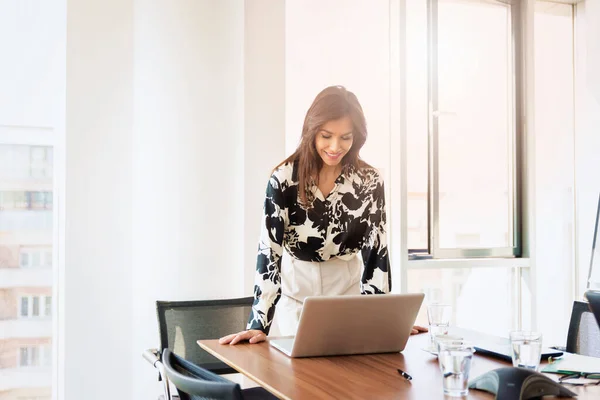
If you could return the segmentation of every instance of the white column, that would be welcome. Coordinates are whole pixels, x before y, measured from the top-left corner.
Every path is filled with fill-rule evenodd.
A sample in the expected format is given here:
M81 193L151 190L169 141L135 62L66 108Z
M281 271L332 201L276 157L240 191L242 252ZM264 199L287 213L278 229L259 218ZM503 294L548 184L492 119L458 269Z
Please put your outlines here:
M285 158L285 0L245 0L245 31L244 35L245 91L244 191L244 291L244 295L252 295L256 265L256 258L265 191L268 179L273 168Z
M242 0L213 1L183 0L172 2L137 0L135 4L134 128L132 138L133 158L131 207L132 211L132 316L131 347L133 399L146 399L155 396L156 378L140 354L145 348L158 347L159 341L154 302L160 300L202 299L234 297L243 295L244 203L244 88L243 83L244 5Z
M66 400L87 399L132 398L131 368L126 361L134 345L131 335L131 243L131 146L133 83L133 2L121 0L81 1L67 0L66 158L65 195L60 208L62 218L66 218L64 241L64 268L58 302L64 306L64 312L56 317L61 318L60 344L66 344L58 353L64 356L64 387L60 392Z
M600 124L600 45L597 39L600 32L600 0L588 0L577 5L577 10L575 54L576 59L575 88L575 158L576 216L576 256L578 289L577 294L580 298L586 289L591 253L594 226L600 188L597 173L600 169L600 136L597 131ZM600 271L594 271L592 287L600 288Z

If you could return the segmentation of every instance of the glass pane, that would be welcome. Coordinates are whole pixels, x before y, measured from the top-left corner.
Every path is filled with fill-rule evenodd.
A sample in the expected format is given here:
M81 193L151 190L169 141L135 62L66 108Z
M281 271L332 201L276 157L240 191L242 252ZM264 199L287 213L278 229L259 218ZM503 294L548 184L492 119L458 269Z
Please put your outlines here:
M52 358L52 347L50 346L44 346L43 349L43 363L42 365L47 367L51 366Z
M30 365L29 350L29 348L25 347L21 347L19 353L20 362L20 366L24 367Z
M52 314L52 296L46 296L45 299L45 316L51 316Z
M0 322L12 328L6 331L0 328L0 378L0 394L0 398L15 399L22 397L38 397L45 400L51 400L52 364L46 362L40 346L50 345L52 341L51 301L40 298L52 294L52 276L39 266L50 267L52 261L46 262L46 253L50 254L53 246L53 206L51 194L53 189L52 170L52 148L42 146L0 145L0 190L2 202L0 209L0 268L37 267L22 273L13 270L7 283L0 278L0 318ZM36 296L29 296L31 288L35 288ZM16 369L31 366L35 369L24 368L21 372ZM34 321L28 320L30 316L38 319Z
M29 258L29 254L27 253L21 253L20 258L20 265L23 267L28 267L30 264Z
M29 349L31 354L31 361L30 365L33 366L39 366L40 364L40 359L39 355L40 351L40 348L36 346L37 347L32 347Z
M428 249L428 63L427 26L427 2L420 0L406 0L406 74L407 106L406 120L407 128L407 233L408 249L423 250Z
M27 297L22 297L21 300L21 304L20 315L24 317L30 316L29 315L29 298Z
M39 316L39 302L40 298L38 296L34 296L32 300L33 300L32 309L32 316L36 317Z
M31 254L31 265L35 267L39 267L41 264L41 255L39 251L33 251Z
M43 265L46 267L51 267L52 265L52 252L50 251L46 251L42 254L44 254L44 260Z
M510 11L510 6L502 3L441 0L438 9L438 82L439 104L438 110L439 154L439 247L446 248L512 247L512 153L514 125L514 102Z
M451 325L495 335L509 334L515 317L514 313L516 309L512 302L515 297L513 281L513 270L509 268L448 268L436 269L408 270L408 292L420 292L425 293L426 297L415 324L427 326L427 316L426 305L432 302L442 302L452 305L452 316Z

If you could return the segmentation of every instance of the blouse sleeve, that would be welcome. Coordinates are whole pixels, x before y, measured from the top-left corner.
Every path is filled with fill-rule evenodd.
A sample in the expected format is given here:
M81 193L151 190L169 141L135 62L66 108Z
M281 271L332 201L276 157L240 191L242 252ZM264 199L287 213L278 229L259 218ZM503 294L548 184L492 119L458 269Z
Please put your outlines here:
M369 228L362 249L361 253L364 264L364 268L361 283L361 294L379 294L388 293L391 289L391 281L390 266L387 243L387 232L384 187L383 181L377 174L373 184L374 186L372 200L368 216Z
M258 249L254 291L254 301L246 329L258 329L268 334L275 311L275 307L281 295L281 282L280 273L281 259L283 252L283 241L286 217L286 213L281 185L277 178L274 174L270 179L267 186L264 207L264 212Z

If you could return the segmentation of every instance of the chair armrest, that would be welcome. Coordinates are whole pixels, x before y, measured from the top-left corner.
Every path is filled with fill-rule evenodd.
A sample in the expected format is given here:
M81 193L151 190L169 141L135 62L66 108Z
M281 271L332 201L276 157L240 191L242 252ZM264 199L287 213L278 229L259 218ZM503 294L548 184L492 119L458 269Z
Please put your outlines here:
M156 362L160 361L160 352L156 349L146 349L142 354L143 358L147 361L152 365L153 365L154 367Z
M160 358L160 352L156 349L146 349L142 354L143 358L151 364L158 370L159 376L159 380L163 381L164 397L165 400L172 400L171 393L169 382L164 366Z

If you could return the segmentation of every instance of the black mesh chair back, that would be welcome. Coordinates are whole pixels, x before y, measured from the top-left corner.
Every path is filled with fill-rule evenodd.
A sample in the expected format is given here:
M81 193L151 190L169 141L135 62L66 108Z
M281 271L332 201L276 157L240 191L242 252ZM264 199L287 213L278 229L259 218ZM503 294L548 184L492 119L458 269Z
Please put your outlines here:
M571 353L575 353L588 356L600 357L600 329L593 314L590 310L588 302L574 301L568 333L566 351Z
M218 374L233 373L237 372L199 347L196 340L203 339L216 339L225 335L245 330L253 301L252 296L247 298L198 301L157 301L157 313L161 342L161 350L169 348L177 355L203 368Z
M206 400L210 399L221 400L243 400L242 393L239 384L230 381L218 375L196 365L174 354L168 349L164 349L162 359L167 377L177 389L179 396L181 400Z

